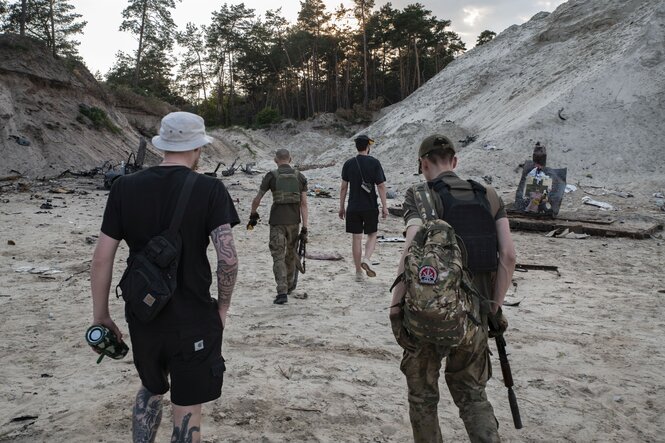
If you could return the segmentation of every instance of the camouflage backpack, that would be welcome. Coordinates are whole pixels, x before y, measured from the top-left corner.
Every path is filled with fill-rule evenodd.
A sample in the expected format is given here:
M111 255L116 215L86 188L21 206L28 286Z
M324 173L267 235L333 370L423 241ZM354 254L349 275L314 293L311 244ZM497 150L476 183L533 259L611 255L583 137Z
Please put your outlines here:
M406 291L404 299L404 326L411 335L420 340L447 347L454 347L469 343L479 326L479 311L480 297L472 282L466 267L466 253L463 242L459 241L452 227L436 215L426 184L414 186L415 201L425 225L420 227L413 240L404 259L404 271L400 278L404 280Z

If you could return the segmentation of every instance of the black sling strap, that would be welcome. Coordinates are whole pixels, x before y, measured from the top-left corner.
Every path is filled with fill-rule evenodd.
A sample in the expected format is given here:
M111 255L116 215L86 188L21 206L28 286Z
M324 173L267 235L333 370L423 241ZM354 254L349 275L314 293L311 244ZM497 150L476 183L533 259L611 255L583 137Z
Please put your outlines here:
M184 215L185 209L192 191L194 183L198 176L195 172L189 171L186 179L177 201L176 208L167 233L168 238L172 240L176 238L179 229Z

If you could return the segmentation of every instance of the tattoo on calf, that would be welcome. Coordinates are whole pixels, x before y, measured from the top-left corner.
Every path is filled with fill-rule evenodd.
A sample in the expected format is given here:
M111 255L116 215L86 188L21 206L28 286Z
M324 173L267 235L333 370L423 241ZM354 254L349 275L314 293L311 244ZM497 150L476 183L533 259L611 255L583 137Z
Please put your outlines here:
M162 404L161 402L162 396L153 394L144 387L142 387L137 394L133 412L132 431L133 443L154 443L159 425L162 417Z
M194 443L200 441L200 428L195 426L189 428L189 422L193 413L187 413L183 418L181 426L174 426L171 443ZM198 433L195 440L193 435L195 432Z

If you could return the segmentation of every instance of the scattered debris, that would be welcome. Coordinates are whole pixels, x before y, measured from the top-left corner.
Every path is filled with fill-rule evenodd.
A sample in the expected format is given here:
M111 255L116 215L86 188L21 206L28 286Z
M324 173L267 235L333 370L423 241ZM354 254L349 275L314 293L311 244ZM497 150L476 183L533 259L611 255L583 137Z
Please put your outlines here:
M210 172L205 172L204 175L217 178L217 172L219 169L221 165L226 165L222 162L218 162L218 163L214 171Z
M332 197L331 193L320 185L316 184L315 184L313 188L310 189L307 193L308 196L323 198L332 198Z
M36 414L35 416L29 415L25 415L21 416L15 417L10 420L11 423L15 422L32 421L37 419L38 417Z
M342 255L336 252L309 252L308 250L305 257L309 259L316 260L325 260L336 261L343 260Z
M378 242L382 243L386 242L391 243L401 242L405 242L405 238L403 237L389 237L379 236L377 240Z
M548 265L530 264L526 264L518 263L515 265L515 269L520 272L527 272L530 270L534 270L551 271L556 272L558 276L561 276L557 266Z
M40 209L46 210L51 209L53 209L52 200L48 199L46 201L40 205Z
M222 171L222 176L226 177L231 176L240 168L240 166L236 166L236 164L239 159L239 157L237 157L230 166L226 169Z
M562 106L561 110L560 108L558 112L558 117L562 120L564 121L568 119L562 115L564 109Z
M462 147L464 147L476 141L478 137L477 135L470 135L468 136L467 136L463 139L458 141Z
M56 187L58 188L53 188L48 191L49 193L64 194L74 194L75 192L76 191L72 189L68 189L61 187Z
M8 240L7 244L11 246L12 246L16 245L15 241L12 240Z
M18 144L22 146L30 146L31 143L30 142L27 138L21 136L13 135L9 135L9 138L12 139Z
M500 148L495 145L488 143L487 143L483 145L483 149L490 151L491 150L502 150L502 148Z
M389 214L394 215L400 217L402 217L404 213L404 210L401 204L398 205L390 206L389 205L388 210Z
M12 175L1 177L0 178L0 182L9 181L14 181L22 178L24 176L21 174L14 174L16 175Z
M138 171L142 169L146 153L146 140L141 136L136 156L132 151L129 155L126 164L123 160L118 168L111 168L104 174L104 189L110 189L114 181L121 176L130 174Z
M14 271L18 273L27 273L41 275L50 275L64 272L56 268L48 267L21 266L23 267L16 268Z
M288 373L281 368L279 365L277 366L281 374L288 380L292 379L290 378L292 374L292 370L290 367Z
M575 239L584 239L590 237L590 235L585 233L577 233L572 231L568 228L559 228L549 232L544 236L549 237L564 238Z
M594 206L599 208L602 210L615 210L615 209L612 205L608 203L595 200L594 200L587 196L586 196L581 199L584 204Z
M481 178L488 184L492 184L493 178L493 177L489 175L486 175Z
M256 162L249 162L251 163L246 163L244 166L240 165L240 170L246 174L251 175L260 173L260 171L252 169L256 166Z
M577 191L577 186L576 186L572 184L567 184L565 188L565 193L568 193Z
M112 168L110 164L111 163L108 159L101 166L93 168L89 170L72 171L68 169L62 172L57 178L61 178L66 176L83 177L94 177L100 174L104 173Z
M394 199L398 196L397 195L396 191L390 190L389 189L386 193L386 198L389 199Z

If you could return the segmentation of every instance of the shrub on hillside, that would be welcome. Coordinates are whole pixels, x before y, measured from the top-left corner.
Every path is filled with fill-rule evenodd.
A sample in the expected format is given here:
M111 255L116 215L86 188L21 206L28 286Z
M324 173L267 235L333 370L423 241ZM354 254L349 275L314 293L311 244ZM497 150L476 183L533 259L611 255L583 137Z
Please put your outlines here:
M86 119L90 121L93 127L98 130L103 129L107 129L113 133L116 134L120 133L120 129L108 118L108 116L104 110L93 106L88 106L80 103L79 108L80 115L76 119L81 123L86 123Z
M175 110L175 107L157 98L138 94L128 87L123 85L111 85L107 83L106 86L110 91L116 100L116 106L119 106L142 111L148 114L159 116L163 116Z
M281 120L281 117L278 110L270 107L266 107L258 112L255 118L255 121L258 126L265 126L270 124L277 123Z

